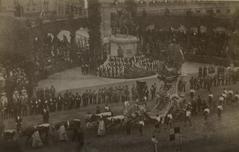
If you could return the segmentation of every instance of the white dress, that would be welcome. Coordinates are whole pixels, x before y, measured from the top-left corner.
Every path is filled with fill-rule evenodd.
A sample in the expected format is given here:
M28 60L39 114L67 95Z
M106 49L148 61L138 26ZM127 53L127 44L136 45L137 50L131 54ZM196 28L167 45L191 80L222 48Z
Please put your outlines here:
M39 131L35 131L32 135L32 147L34 148L41 147L43 145L42 141L40 137Z
M61 141L65 141L69 138L67 138L66 130L64 125L61 125L58 131L59 135L59 140Z
M99 122L98 131L97 132L98 136L102 136L105 135L105 124L103 120L100 120Z

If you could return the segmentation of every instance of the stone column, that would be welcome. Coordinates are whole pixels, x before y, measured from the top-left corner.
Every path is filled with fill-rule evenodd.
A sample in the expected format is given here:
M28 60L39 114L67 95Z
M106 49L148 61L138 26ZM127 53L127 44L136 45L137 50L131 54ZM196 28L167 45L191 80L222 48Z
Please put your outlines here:
M111 34L111 15L112 9L110 5L110 3L105 4L104 2L102 5L101 3L101 35L102 39L105 37L109 37Z

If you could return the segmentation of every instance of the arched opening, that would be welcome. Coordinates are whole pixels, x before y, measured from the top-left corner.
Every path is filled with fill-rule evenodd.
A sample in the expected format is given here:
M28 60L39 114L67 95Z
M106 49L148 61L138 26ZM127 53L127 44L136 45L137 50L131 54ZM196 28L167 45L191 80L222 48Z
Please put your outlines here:
M83 63L87 63L89 60L89 36L88 29L86 28L81 27L80 29L79 27L79 29L75 31L75 40L77 48L77 54L79 57L81 61L79 62Z
M89 36L88 29L86 28L82 28L82 27L76 31L75 34L75 41L78 48L84 49L88 49L89 47Z

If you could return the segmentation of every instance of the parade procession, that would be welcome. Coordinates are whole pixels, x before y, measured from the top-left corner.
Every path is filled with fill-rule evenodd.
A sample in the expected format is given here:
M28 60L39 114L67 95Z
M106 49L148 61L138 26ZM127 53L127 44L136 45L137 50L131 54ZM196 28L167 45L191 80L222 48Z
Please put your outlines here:
M178 0L33 0L0 0L0 152L147 152L190 152L239 151L238 139L239 125L239 37L239 3L235 1Z

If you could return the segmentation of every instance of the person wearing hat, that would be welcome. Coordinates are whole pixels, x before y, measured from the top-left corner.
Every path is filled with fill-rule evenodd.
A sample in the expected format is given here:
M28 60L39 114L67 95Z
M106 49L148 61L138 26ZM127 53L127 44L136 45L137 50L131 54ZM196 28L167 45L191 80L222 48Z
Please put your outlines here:
M43 123L49 123L49 112L47 108L43 108L42 114L43 118Z
M7 109L8 100L6 96L6 93L4 92L0 95L2 95L0 99L0 108L3 120L6 116L5 114L7 113L5 113Z
M22 128L22 117L18 114L16 117L16 129L17 133L20 133Z
M239 92L237 90L234 95L234 102L238 103L237 102L239 101Z
M203 77L206 77L208 73L208 70L206 66L204 66L203 69Z
M203 76L202 71L203 70L201 66L198 68L198 77L202 77Z
M19 98L20 98L21 108L21 112L24 116L25 115L29 114L28 103L29 105L29 100L27 92L24 86L23 89L22 88L20 96Z
M143 119L142 119L138 122L139 128L139 132L142 137L143 134L143 128L145 125L145 124Z
M191 108L192 110L191 105L188 105L185 111L185 125L190 124L188 125L192 126L191 113Z
M76 104L76 108L79 108L81 105L81 99L82 101L81 96L78 92L77 92L75 96Z
M204 116L204 120L207 121L208 119L209 113L210 115L210 110L208 106L207 105L204 109L204 114L203 112Z
M228 97L228 91L224 88L222 95L222 96L224 99L224 103L227 104L228 104L228 99L227 101Z
M19 98L19 92L16 90L15 90L12 96L12 100L14 108L14 113L16 114L20 112L20 106L21 108L20 103L20 98L19 100L20 96Z
M154 147L154 152L158 152L158 140L154 134L151 139L152 142Z
M49 108L50 112L54 112L55 110L55 99L54 101L55 98L50 97L49 102L48 106L49 104Z
M228 91L228 102L231 103L233 102L233 95L234 93L232 89L230 88Z
M34 114L39 114L39 109L41 102L41 100L40 99L36 99L34 102Z
M190 97L193 98L194 98L195 92L195 90L194 89L190 89Z
M194 82L193 84L194 78L192 76L189 81L190 85L190 89L193 89L194 87Z
M161 126L162 120L161 116L157 114L155 120L156 120L154 126L154 131L152 131L156 134L160 133Z
M156 84L155 83L151 86L150 90L151 94L151 100L153 100L155 98L156 94Z
M208 97L208 103L210 108L212 109L214 107L213 103L214 105L213 101L214 103L213 98L214 96L212 92L210 90Z
M110 112L111 110L109 105L107 103L104 108L105 112Z
M173 116L170 110L166 116L167 122L167 123L170 129L173 125Z
M219 101L217 107L217 115L219 119L221 119L221 115L223 110L223 98L221 97L219 97Z

